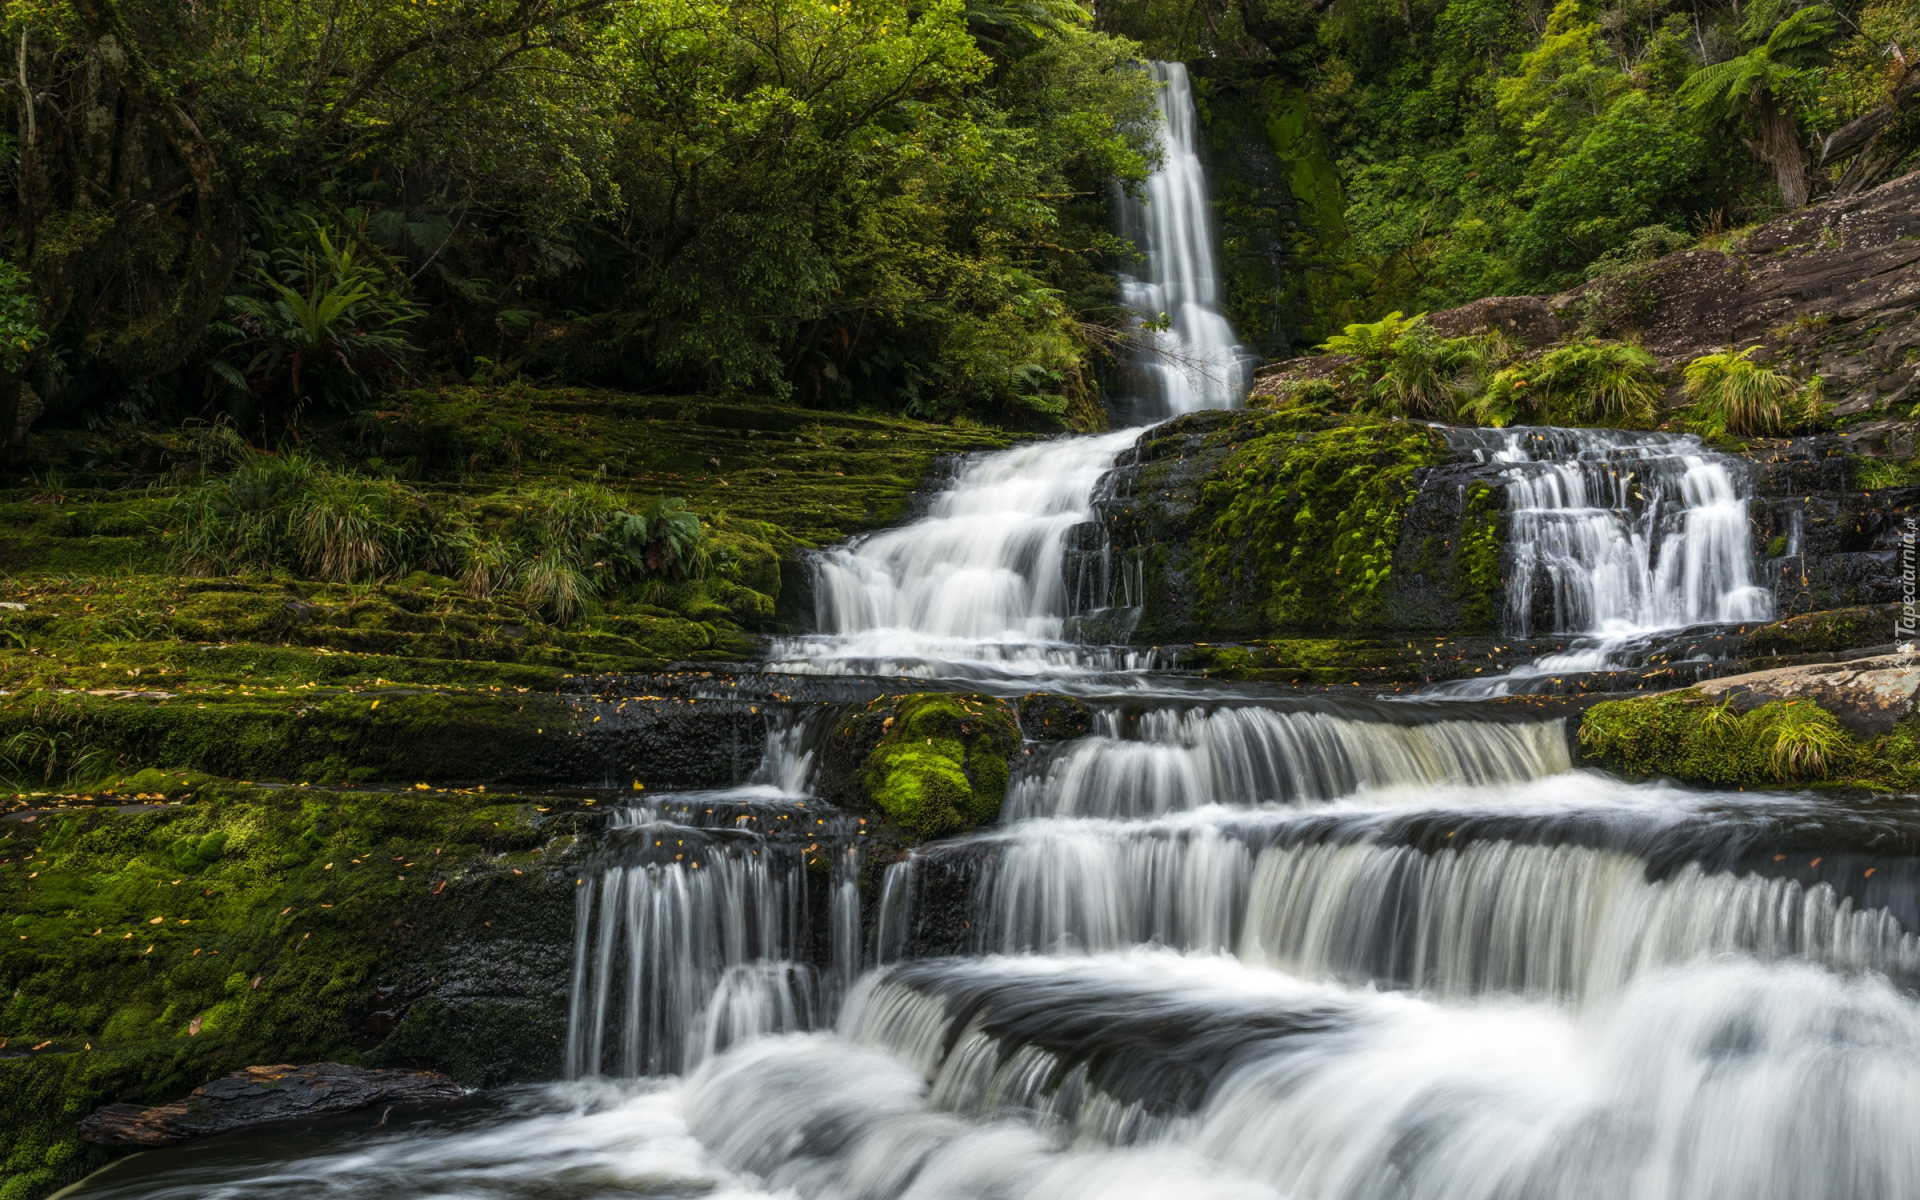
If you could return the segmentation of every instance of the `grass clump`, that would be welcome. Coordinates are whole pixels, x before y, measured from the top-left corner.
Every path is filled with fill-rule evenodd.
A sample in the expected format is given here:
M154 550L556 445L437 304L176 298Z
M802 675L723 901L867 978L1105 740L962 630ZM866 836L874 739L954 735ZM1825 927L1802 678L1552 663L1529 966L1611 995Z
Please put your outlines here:
M1628 342L1589 339L1501 365L1489 375L1483 390L1461 403L1460 415L1476 424L1500 427L1515 423L1650 428L1655 421L1655 405L1661 390L1654 378L1655 359L1644 349Z
M1684 369L1684 394L1689 403L1687 421L1708 436L1762 436L1795 432L1817 427L1825 417L1824 387L1819 375L1804 385L1787 373L1751 360L1760 347L1756 345L1737 352L1731 350L1696 358Z
M1496 427L1517 423L1652 428L1661 389L1654 376L1655 359L1636 343L1590 337L1532 355L1500 331L1457 337L1443 337L1422 315L1407 319L1395 312L1377 323L1352 325L1319 349L1351 358L1343 385L1312 381L1283 383L1285 407L1305 403L1371 415L1465 422Z
M668 588L716 578L715 585L683 599L736 610L749 619L771 614L772 598L740 583L733 542L717 544L700 518L679 499L665 497L634 505L601 484L517 488L473 503L427 494L394 480L322 465L302 455L247 454L229 474L206 476L174 497L161 518L176 568L197 575L233 575L279 571L304 579L335 583L381 582L420 572L461 578L479 599L511 591L556 625L573 623L592 598L630 596L657 605L668 599ZM762 557L771 557L771 548L755 547Z
M996 817L1007 791L1011 755L1022 745L1018 722L1012 707L998 699L974 695L923 694L902 697L882 723L882 736L865 760L864 784L869 801L901 828L920 838L952 836L988 823Z

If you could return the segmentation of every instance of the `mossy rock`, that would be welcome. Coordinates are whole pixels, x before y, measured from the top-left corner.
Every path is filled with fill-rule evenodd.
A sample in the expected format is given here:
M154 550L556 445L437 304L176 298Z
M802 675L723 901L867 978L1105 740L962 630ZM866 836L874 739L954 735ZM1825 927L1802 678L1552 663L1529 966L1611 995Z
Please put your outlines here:
M867 757L863 782L869 801L898 826L924 839L962 833L994 820L1004 800L1010 772L1009 760L1022 743L1015 711L1003 700L978 695L922 694L899 698L890 717L883 719L883 737Z
M559 1068L566 1017L565 971L582 806L438 791L371 794L302 789L266 791L204 776L146 769L127 775L120 786L165 793L165 807L139 813L95 807L0 822L0 857L34 866L0 868L0 1034L25 1053L0 1057L0 1196L39 1197L103 1163L107 1153L77 1141L75 1123L100 1103L165 1103L235 1068L257 1063L322 1061L431 1066L475 1086L552 1077Z
M1743 657L1752 661L1792 655L1834 653L1893 644L1898 638L1899 604L1885 604L1874 606L1858 606L1797 615L1759 628L1750 633L1742 649ZM1757 666L1770 665L1756 661Z
M834 721L820 756L816 789L823 800L848 808L879 809L900 832L914 839L955 835L993 820L1005 796L1012 757L1022 748L1021 732L1014 705L996 698L967 694L926 693L878 697L863 707L844 711Z
M1586 762L1639 778L1663 777L1706 787L1757 788L1841 786L1880 792L1910 792L1920 787L1920 723L1909 717L1883 736L1863 740L1849 733L1832 713L1810 700L1776 700L1740 712L1731 702L1714 703L1696 688L1656 696L1607 701L1586 710L1578 736Z

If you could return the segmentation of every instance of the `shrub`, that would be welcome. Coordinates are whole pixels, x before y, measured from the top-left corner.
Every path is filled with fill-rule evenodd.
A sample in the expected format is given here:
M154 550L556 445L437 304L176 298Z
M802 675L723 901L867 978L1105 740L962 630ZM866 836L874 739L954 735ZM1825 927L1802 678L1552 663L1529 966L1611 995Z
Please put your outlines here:
M1631 343L1590 339L1503 367L1492 375L1483 392L1462 402L1459 414L1482 425L1502 426L1519 421L1544 424L1591 425L1643 428L1653 425L1660 388L1653 376L1654 360L1644 349Z
M1374 323L1356 323L1345 326L1343 333L1329 337L1328 341L1315 349L1321 353L1352 356L1360 360L1359 366L1362 372L1369 374L1386 361L1396 341L1411 328L1424 320L1425 313L1406 319L1401 311L1395 311Z
M1453 416L1464 398L1477 390L1477 371L1482 359L1477 341L1467 338L1443 338L1424 321L1414 320L1393 342L1380 378L1369 391L1383 415L1445 418Z
M1824 414L1824 387L1818 376L1804 388L1789 374L1753 361L1758 345L1736 352L1729 350L1696 358L1684 369L1684 392L1690 404L1689 422L1710 436L1775 434L1817 424Z

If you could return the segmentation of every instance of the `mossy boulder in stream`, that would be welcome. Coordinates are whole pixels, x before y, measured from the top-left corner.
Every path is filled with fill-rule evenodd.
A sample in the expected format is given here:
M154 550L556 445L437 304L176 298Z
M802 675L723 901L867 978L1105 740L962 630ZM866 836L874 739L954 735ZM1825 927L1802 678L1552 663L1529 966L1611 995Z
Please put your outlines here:
M914 838L950 837L994 820L1006 795L1012 760L1023 744L1014 706L998 698L968 694L923 693L882 697L836 721L822 759L822 796L849 807L878 809L900 831Z

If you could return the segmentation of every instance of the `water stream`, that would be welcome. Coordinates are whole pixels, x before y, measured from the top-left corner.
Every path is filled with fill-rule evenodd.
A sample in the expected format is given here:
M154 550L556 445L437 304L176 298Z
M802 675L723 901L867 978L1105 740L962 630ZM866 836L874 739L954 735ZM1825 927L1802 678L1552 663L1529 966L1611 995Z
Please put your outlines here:
M1503 695L1547 676L1632 667L1653 636L1695 625L1768 620L1773 610L1772 594L1756 584L1748 515L1750 485L1739 465L1688 435L1603 430L1517 427L1505 430L1452 429L1447 432L1456 449L1485 462L1503 464L1509 516L1507 578L1503 632L1518 637L1541 633L1581 634L1567 651L1538 659L1499 678L1464 681L1450 689L1454 695Z
M1077 686L1096 700L1093 734L1022 756L998 825L891 861L864 905L858 822L811 795L816 728L800 718L772 720L759 773L742 788L658 797L625 809L577 890L568 1083L498 1094L457 1116L212 1142L115 1166L79 1187L81 1198L313 1195L424 1197L796 1196L810 1198L1284 1197L1288 1200L1904 1200L1919 1195L1920 987L1920 821L1898 809L1808 795L1719 795L1623 782L1572 766L1564 723L1458 701L1415 704L1111 688L1116 671L1152 682L1153 662L1073 640L1064 553L1104 471L1136 431L1030 445L967 463L916 520L822 554L815 581L820 633L779 642L770 665L783 671L928 677L1009 691ZM1765 616L1770 600L1752 584L1743 483L1728 464L1683 437L1519 430L1461 434L1463 449L1507 465L1517 582L1506 612L1513 628L1590 633L1595 653L1650 629ZM1134 289L1143 310L1181 312L1166 333L1203 358L1222 345L1184 71L1160 68L1170 151L1146 203L1150 277ZM1143 399L1162 415L1236 395L1178 388Z

